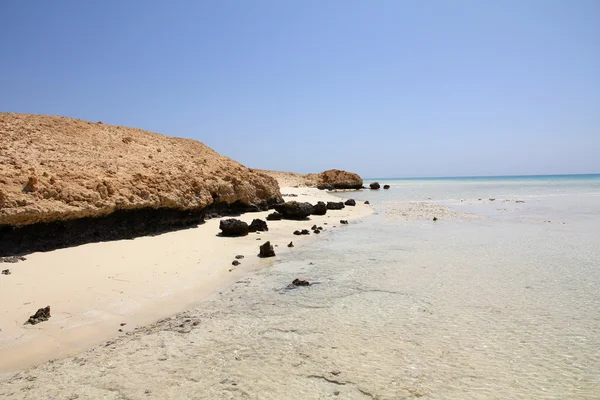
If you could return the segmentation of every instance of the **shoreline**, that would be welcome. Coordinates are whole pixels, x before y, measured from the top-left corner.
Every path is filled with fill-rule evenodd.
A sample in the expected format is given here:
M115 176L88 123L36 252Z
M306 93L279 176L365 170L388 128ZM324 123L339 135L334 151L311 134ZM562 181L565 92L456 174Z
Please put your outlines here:
M41 253L31 253L23 263L8 264L13 274L0 280L0 301L6 310L0 316L0 379L4 379L19 371L56 359L60 359L75 355L114 337L122 336L162 319L178 314L196 305L254 270L270 266L277 258L261 259L257 257L258 245L271 240L277 255L295 251L285 246L292 240L297 247L315 238L293 235L293 230L310 228L313 224L322 225L327 230L340 228L339 219L356 219L374 212L370 206L359 203L354 207L347 207L339 211L330 211L324 216L312 216L306 221L268 221L269 231L234 238L217 236L219 220L227 217L212 219L197 227L127 240L93 243ZM345 200L330 193L309 187L281 187L282 194L296 194L285 199L311 202ZM22 324L36 309L51 305L51 319L36 326ZM238 218L249 223L256 218L264 219L271 211L244 213ZM237 267L231 264L237 254L245 256Z

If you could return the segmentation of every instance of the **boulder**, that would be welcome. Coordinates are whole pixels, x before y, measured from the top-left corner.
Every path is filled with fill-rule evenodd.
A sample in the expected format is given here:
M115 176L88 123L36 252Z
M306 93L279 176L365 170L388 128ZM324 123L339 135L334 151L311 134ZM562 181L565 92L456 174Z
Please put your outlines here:
M249 232L266 231L268 231L268 227L266 222L260 219L253 219L253 220L249 226Z
M371 189L375 190L380 189L380 184L378 182L374 182L370 184L370 189Z
M327 211L327 204L321 201L320 200L317 204L313 205L313 215L325 215Z
M295 235L301 235L302 234L301 231L297 230L292 233Z
M318 179L318 187L320 186L333 189L359 189L363 186L363 181L361 177L357 174L346 171L334 169L331 169L318 174L317 181Z
M268 221L282 220L283 216L281 213L277 212L274 212L270 214L266 217L267 222Z
M342 202L327 202L327 209L330 210L340 210L344 208L345 208L344 203Z
M309 286L310 284L309 282L305 280L302 280L295 278L291 285L296 286Z
M301 232L301 235L310 235L310 234L309 230L305 229L304 228Z
M268 241L259 247L259 257L263 258L270 257L274 257L275 255L274 249L273 247L270 243L270 241Z
M1 274L4 275L10 275L11 273L9 269L5 269L3 270L2 270Z
M236 254L235 259L239 259L237 260L242 259L245 257L242 255L237 255Z
M240 262L237 260L233 260L232 263L233 266L236 266L240 265Z
M368 205L371 203L369 201L365 201L364 204Z
M348 221L346 220L340 220L340 223L343 224L348 224Z
M356 201L353 199L348 199L344 204L347 206L356 206Z
M247 223L240 220L235 219L231 218L233 219L229 219L221 220L219 227L221 230L221 236L243 236L247 235L249 231L249 227Z
M294 247L293 242L291 242L286 246L290 248Z
M275 205L274 207L279 213L283 214L283 217L287 219L300 220L304 219L311 215L314 209L312 205L307 202L302 202L293 201Z
M383 189L388 190L386 189L390 189L390 185L387 185L387 184L383 186Z
M48 307L38 309L36 313L34 315L30 316L28 320L24 323L27 324L35 325L41 322L47 321L51 316L50 313L50 306L46 306Z

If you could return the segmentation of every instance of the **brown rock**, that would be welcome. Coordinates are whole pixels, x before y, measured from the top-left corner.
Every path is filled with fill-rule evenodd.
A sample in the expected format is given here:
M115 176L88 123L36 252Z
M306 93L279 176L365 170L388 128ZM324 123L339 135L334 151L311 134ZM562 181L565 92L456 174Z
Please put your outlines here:
M25 324L29 324L33 325L46 321L51 317L50 312L50 306L46 306L48 307L38 309L36 313L29 318L25 323Z
M268 241L259 247L259 257L263 258L270 257L274 257L275 255L274 249L273 247L270 243L270 241Z

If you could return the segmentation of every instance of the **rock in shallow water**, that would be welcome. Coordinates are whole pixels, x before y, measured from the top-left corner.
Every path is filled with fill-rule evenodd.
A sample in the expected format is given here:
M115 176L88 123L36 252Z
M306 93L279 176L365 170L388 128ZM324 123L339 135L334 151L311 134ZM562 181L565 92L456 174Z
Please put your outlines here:
M270 257L274 257L275 255L274 249L273 247L270 243L270 241L268 241L259 247L259 257L263 258Z
M371 189L375 190L380 189L380 184L378 182L374 182L370 184L370 189Z
M387 184L383 186L383 189L388 190L386 189L390 189L390 185L387 185Z
M249 231L249 227L247 223L240 220L235 219L231 219L221 220L219 227L222 232L222 236L246 236Z

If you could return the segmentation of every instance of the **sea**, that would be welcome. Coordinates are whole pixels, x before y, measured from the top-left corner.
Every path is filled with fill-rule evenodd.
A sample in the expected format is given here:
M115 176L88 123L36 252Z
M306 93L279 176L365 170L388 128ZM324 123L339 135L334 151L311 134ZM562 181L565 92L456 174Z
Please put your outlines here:
M339 193L358 202L369 201L375 212L370 216L350 223L281 258L272 265L237 283L230 293L207 305L207 314L220 316L211 320L211 375L228 377L224 384L205 387L208 398L297 399L600 399L600 175L531 176L406 179L376 179L385 189ZM311 286L288 289L286 284L297 278L311 282Z

